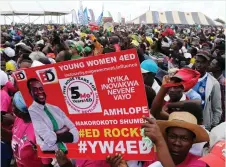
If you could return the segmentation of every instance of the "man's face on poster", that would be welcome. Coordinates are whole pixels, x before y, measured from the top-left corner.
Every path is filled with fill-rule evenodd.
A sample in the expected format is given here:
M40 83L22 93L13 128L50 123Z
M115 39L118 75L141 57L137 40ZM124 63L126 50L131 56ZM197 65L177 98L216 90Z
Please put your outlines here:
M44 90L43 85L38 81L32 81L30 87L31 85L31 95L34 101L35 101L40 104L43 104L44 105L46 101L46 94Z

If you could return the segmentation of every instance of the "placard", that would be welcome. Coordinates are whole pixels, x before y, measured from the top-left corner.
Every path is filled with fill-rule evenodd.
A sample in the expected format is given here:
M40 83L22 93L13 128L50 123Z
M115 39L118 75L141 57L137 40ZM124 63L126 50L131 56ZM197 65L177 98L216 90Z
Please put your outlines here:
M142 139L140 126L143 122L142 115L149 116L149 111L138 57L135 49L117 52L76 60L69 61L16 71L14 74L21 92L27 104L34 128L38 145L38 153L40 157L55 157L54 151L60 148L66 153L69 158L98 160L105 159L107 155L112 155L118 153L123 154L123 158L127 160L151 160L154 153L154 148L148 147Z

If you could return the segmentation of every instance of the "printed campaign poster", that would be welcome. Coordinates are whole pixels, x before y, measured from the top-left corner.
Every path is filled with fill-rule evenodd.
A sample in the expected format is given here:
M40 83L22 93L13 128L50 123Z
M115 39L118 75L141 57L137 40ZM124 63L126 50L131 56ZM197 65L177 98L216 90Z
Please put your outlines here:
M147 144L141 134L141 125L143 122L142 115L149 116L149 110L147 106L146 96L143 81L136 50L132 49L127 51L117 52L76 60L36 67L18 71L14 73L17 83L29 109L29 113L33 124L38 145L38 153L40 157L55 157L55 150L62 149L69 158L98 160L105 159L107 155L112 155L118 153L123 154L124 159L129 160L151 160L155 151L154 147Z

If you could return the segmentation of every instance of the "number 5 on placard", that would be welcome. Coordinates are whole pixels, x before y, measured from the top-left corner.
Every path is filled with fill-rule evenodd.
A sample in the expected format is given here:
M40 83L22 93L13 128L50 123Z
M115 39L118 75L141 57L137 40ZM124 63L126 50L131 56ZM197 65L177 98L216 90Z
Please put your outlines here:
M74 86L76 87L71 87L70 91L71 89L71 99L78 99L80 97L80 93L78 92L79 88L78 86Z

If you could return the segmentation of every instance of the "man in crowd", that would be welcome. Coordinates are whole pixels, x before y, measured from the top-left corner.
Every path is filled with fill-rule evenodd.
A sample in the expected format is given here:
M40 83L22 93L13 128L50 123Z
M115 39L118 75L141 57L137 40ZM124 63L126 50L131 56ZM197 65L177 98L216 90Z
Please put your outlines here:
M202 99L202 103L204 119L204 124L206 128L210 130L212 128L218 125L221 119L222 112L221 101L221 94L220 85L218 81L210 74L207 71L209 66L210 60L210 55L208 51L203 50L198 52L196 56L195 69L200 73L200 77L197 83L193 88L197 93L199 93Z
M214 58L210 64L210 68L209 71L212 72L213 75L215 79L218 79L216 80L220 83L221 93L221 100L222 110L223 114L222 112L221 122L225 121L225 91L226 81L224 76L225 70L225 59L224 55L219 57Z
M65 144L63 143L75 143L77 142L79 138L78 131L75 127L75 126L71 121L59 107L51 105L47 103L46 102L46 94L43 86L41 82L34 78L32 78L27 81L27 86L31 96L34 100L32 104L29 108L29 114L30 114L35 131L37 139L37 142L40 146L42 151L54 151L58 149L60 149L65 152L67 152L67 149Z

